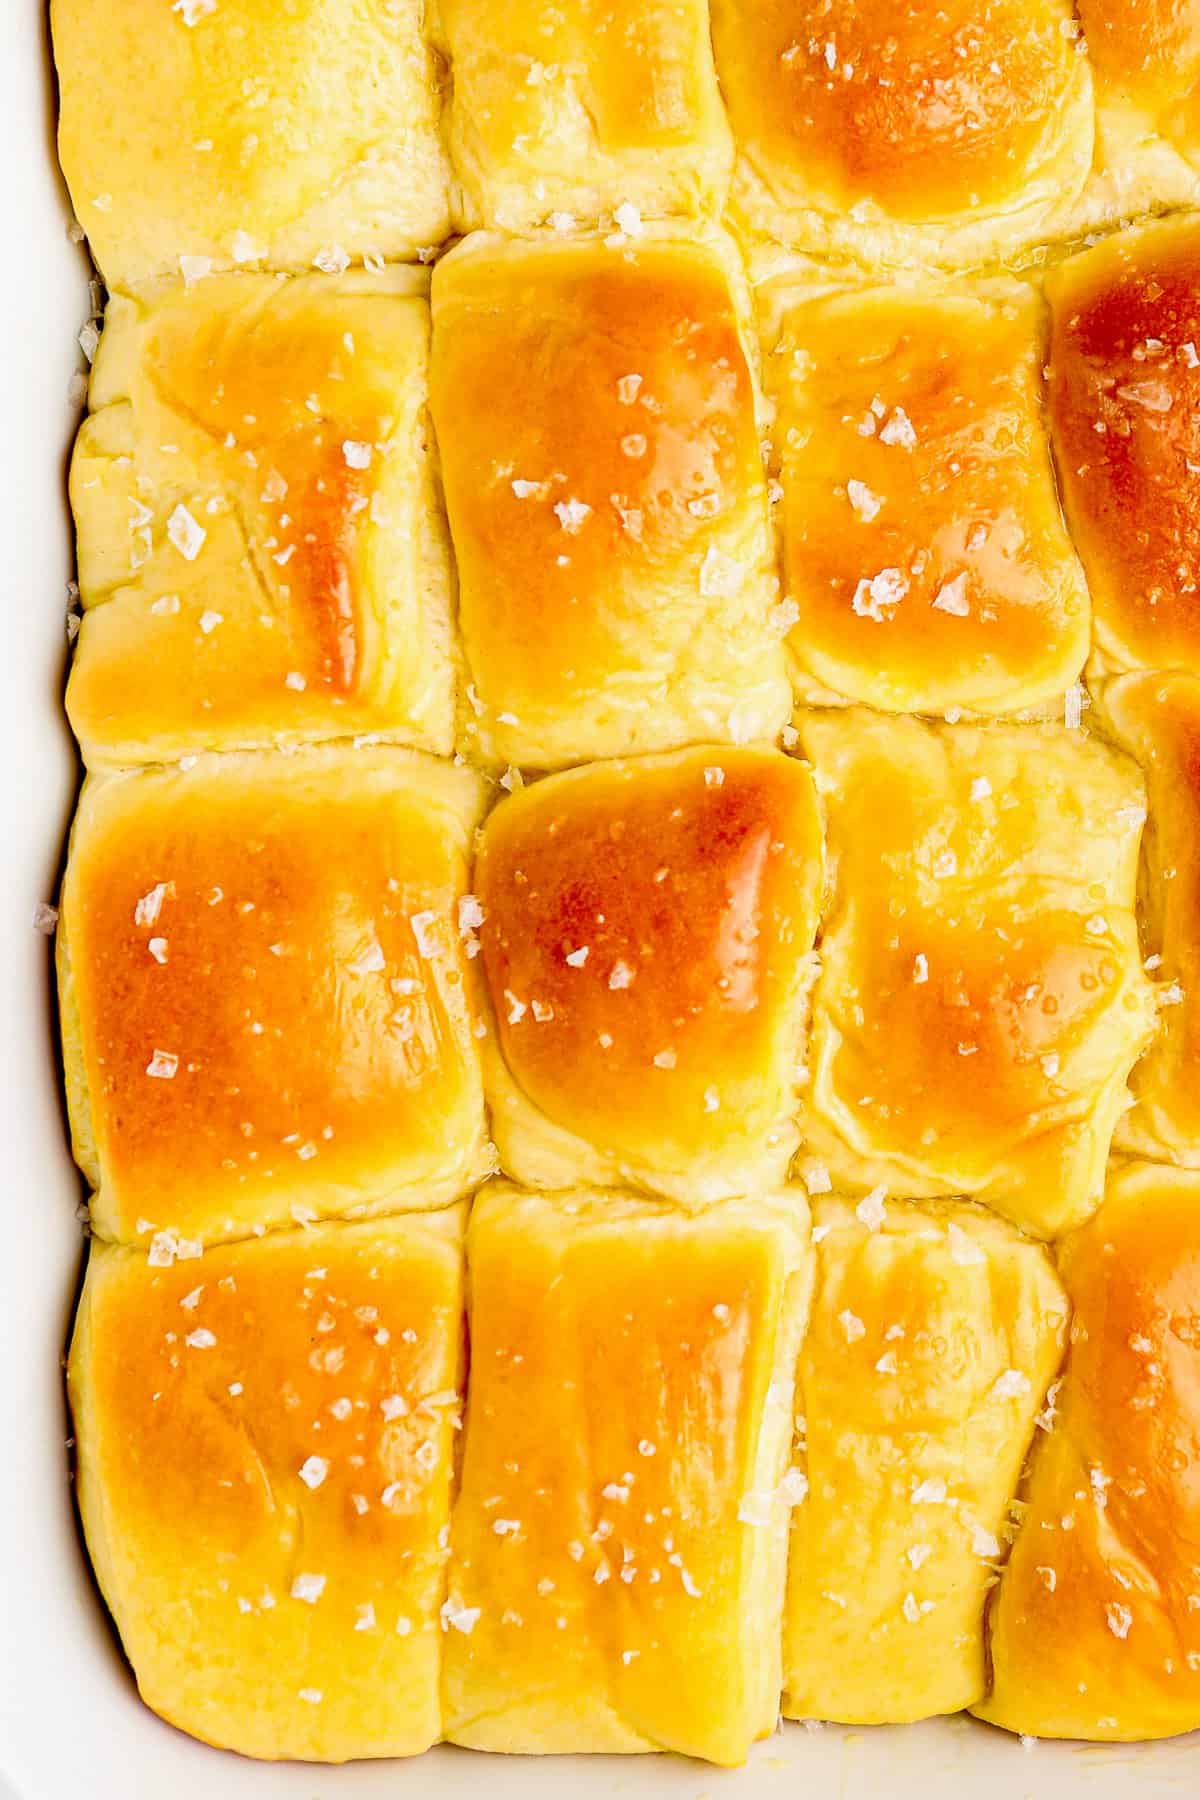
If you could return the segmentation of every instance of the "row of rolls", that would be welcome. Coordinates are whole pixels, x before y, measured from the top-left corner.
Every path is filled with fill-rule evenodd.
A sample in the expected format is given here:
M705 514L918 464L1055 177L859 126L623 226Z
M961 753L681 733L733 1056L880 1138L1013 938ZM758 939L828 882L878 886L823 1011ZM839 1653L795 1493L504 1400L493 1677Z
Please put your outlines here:
M376 252L391 260L431 252L457 229L568 229L608 222L631 209L648 217L727 217L745 241L876 262L976 265L1113 220L1195 201L1200 154L1200 21L1186 0L984 0L933 7L914 0L555 0L390 0L367 8L355 0L181 0L149 10L138 0L54 0L52 15L62 103L61 156L79 216L107 282L121 288L188 265L293 267Z
M108 302L71 474L83 610L67 706L89 767L165 762L193 753L377 736L488 767L541 770L701 742L751 743L788 735L793 705L845 705L947 717L1074 716L1110 677L1143 669L1200 671L1195 575L1196 406L1200 397L1200 215L1187 213L1110 236L1038 273L946 279L925 274L866 285L813 263L751 288L733 242L717 232L688 240L678 228L533 241L477 233L427 271L403 267L296 275L242 273L160 282Z
M909 1721L963 1709L1020 1734L1111 1740L1159 1737L1200 1726L1200 1550L1195 1492L1200 1404L1200 1176L1140 1162L1114 1175L1101 1211L1051 1253L979 1205L952 1201L863 1203L786 1191L692 1210L643 1196L579 1189L540 1194L490 1182L466 1209L315 1225L158 1257L111 1244L94 1246L70 1358L82 1512L98 1576L149 1705L193 1735L258 1757L325 1760L415 1754L441 1739L501 1753L673 1751L733 1765L784 1716L862 1723Z

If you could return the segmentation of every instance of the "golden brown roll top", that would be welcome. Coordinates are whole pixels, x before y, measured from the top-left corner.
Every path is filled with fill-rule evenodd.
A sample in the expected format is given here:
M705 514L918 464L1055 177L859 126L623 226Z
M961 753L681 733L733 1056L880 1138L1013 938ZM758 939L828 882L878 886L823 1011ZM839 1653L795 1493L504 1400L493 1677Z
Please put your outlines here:
M168 760L197 749L268 745L372 731L447 753L454 732L448 552L438 508L426 411L429 331L427 275L399 270L287 279L242 273L187 286L164 284L110 302L91 388L92 413L81 431L70 472L84 616L68 697L71 721L92 764Z
M350 0L154 0L110 0L100 9L89 0L52 0L52 21L60 94L59 152L74 207L108 286L121 289L156 276L254 262L276 267L342 266L369 253L400 259L443 240L449 231L447 173L439 140L437 89L432 54L422 38L420 0L364 6Z
M1182 673L1127 675L1105 686L1102 716L1117 738L1145 770L1150 806L1141 891L1143 936L1160 1010L1156 1039L1130 1075L1135 1105L1118 1127L1117 1142L1123 1149L1193 1167L1200 1165L1200 1094L1196 1084L1200 1061L1200 678Z
M361 749L201 761L195 769L93 780L85 790L73 837L62 903L60 982L67 1078L77 1155L97 1192L92 1222L106 1238L210 1241L296 1218L441 1205L471 1189L488 1167L474 1009L458 922L469 840L480 807L477 783L467 773L409 752Z
M990 1616L991 1696L977 1709L984 1718L1013 1730L1040 1736L1124 1740L1159 1737L1200 1728L1200 1178L1152 1165L1135 1165L1115 1177L1102 1210L1061 1249L1060 1269L1074 1310L1070 1348L1052 1433L1040 1439L1022 1510L1024 1521Z
M256 1757L328 1761L418 1753L440 1737L439 1673L455 1429L460 1424L463 1351L462 1208L432 1216L278 1233L163 1267L134 1249L94 1245L69 1360L79 1503L96 1572L147 1704L190 1734Z
M781 515L786 591L798 616L789 639L802 690L823 687L888 710L939 711L952 706L997 713L1042 703L1074 681L1088 653L1089 613L1086 586L1060 515L1041 407L1041 308L1032 286L993 280L955 287L931 283L825 292L784 279L765 290L770 312L765 373L778 407L773 439L783 487Z
M959 1710L985 1693L983 1608L996 1566L1007 1552L1009 1508L1038 1413L1061 1356L1068 1308L1047 1252L980 1209L962 1204L853 1206L833 1198L815 1203L816 1286L798 1374L796 1463L806 1471L807 1496L792 1514L784 1658L784 1714L856 1723L891 1723Z
M735 257L722 239L688 242L660 237L520 243L480 235L458 247L435 271L432 394L459 579L459 618L468 668L465 744L485 758L536 767L715 739L746 741L774 736L787 716L786 681L778 628L767 617L776 589L751 374L743 335L749 311Z
M1113 1127L1126 1102L1126 1075L1150 1034L1154 1008L1140 961L1133 907L1144 794L1134 765L1096 741L1052 726L941 727L849 709L843 714L809 714L800 731L825 801L837 887L824 921L804 1133L808 1148L856 1191L881 1183L898 1195L976 1195L1037 1235L1051 1236L1084 1218L1098 1201Z
M626 1751L669 1748L723 1763L738 1762L776 1724L786 1508L795 1479L786 1480L796 1348L808 1300L807 1218L801 1200L733 1200L690 1217L661 1205L580 1191L539 1198L496 1183L477 1201L470 1225L472 1374L461 1488L453 1519L444 1682L446 1737L477 1748L511 1751Z
M1200 513L1194 468L1200 465L1200 225L1190 216L1115 235L1054 269L1045 284L1052 311L1050 403L1055 452L1068 520L1092 589L1096 651L1110 669L1200 667L1200 611L1194 569L1200 550Z
M936 263L988 261L1011 242L1045 229L1055 202L1077 194L1089 169L1092 142L1090 73L1073 40L1074 14L1066 0L961 0L939 7L874 0L831 6L827 0L713 0L713 28L718 70L739 151L734 200L752 230L800 247L853 253L867 263L917 256Z
M796 1142L795 1118L822 873L820 822L808 769L775 752L709 747L658 757L607 763L553 776L501 802L485 826L475 877L485 975L495 1020L485 1053L493 1129L505 1170L533 1186L636 1183L689 1202L762 1189L782 1179Z
M439 35L452 73L446 129L458 183L458 210L466 229L482 226L519 231L549 220L558 230L629 217L720 211L728 183L733 149L713 67L707 0L520 0L499 7L490 0L437 0Z

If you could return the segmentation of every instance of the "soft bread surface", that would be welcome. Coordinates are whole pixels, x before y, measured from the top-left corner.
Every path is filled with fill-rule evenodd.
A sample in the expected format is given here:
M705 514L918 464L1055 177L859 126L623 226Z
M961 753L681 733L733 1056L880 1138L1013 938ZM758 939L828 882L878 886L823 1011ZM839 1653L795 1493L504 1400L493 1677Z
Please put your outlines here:
M1112 236L1053 270L1045 285L1052 312L1049 396L1054 445L1066 512L1092 590L1097 655L1108 669L1181 667L1200 672L1200 601L1192 571L1200 554L1200 504L1193 467L1200 458L1200 220L1191 216Z
M1060 1250L1060 1269L1073 1310L1070 1348L1052 1432L1040 1438L1023 1504L1024 1523L991 1612L989 1642L994 1688L977 1710L993 1723L1037 1736L1121 1740L1153 1738L1200 1728L1200 1176L1145 1164L1118 1173L1100 1212Z
M985 1693L983 1609L995 1566L1007 1551L1008 1510L1038 1413L1061 1356L1068 1308L1048 1253L976 1206L889 1202L877 1211L830 1198L814 1203L817 1278L798 1376L796 1408L801 1427L794 1459L807 1473L807 1498L793 1513L784 1646L784 1714L857 1723L894 1723L961 1709Z
M658 1203L580 1190L539 1198L497 1183L476 1202L469 1230L472 1372L461 1485L453 1521L444 1684L446 1736L476 1748L531 1752L675 1749L722 1763L736 1763L776 1722L792 1383L810 1283L806 1209L798 1196L724 1202L691 1217Z
M474 1008L456 915L480 796L473 776L409 752L365 749L301 752L286 759L204 759L192 770L92 779L81 800L64 884L60 976L67 1078L77 1156L94 1187L93 1225L101 1235L126 1240L168 1231L206 1242L297 1218L443 1204L469 1191L488 1169Z
M807 1145L857 1190L882 1183L901 1196L973 1194L1037 1235L1052 1236L1083 1219L1098 1203L1113 1126L1126 1101L1126 1075L1151 1033L1153 1008L1139 953L1133 906L1144 793L1135 765L1097 742L1057 726L935 726L854 709L802 717L801 740L823 791L838 885L824 919L805 1129Z
M318 259L332 267L371 253L399 259L442 241L449 231L447 167L438 135L439 103L432 52L421 38L422 0L140 0L52 0L51 14L60 93L59 153L78 218L109 288L123 288L156 276L250 263L301 268Z
M67 699L71 721L91 764L168 760L193 750L268 745L373 731L447 754L453 735L449 557L437 500L426 408L429 332L428 277L419 270L293 278L238 273L186 286L165 283L110 303L71 474L84 617Z
M811 776L804 767L771 751L704 747L663 756L600 764L553 776L501 802L484 827L476 873L484 970L495 1020L484 1054L494 1133L504 1170L534 1186L559 1187L575 1181L636 1182L689 1203L767 1187L783 1178L792 1152L813 942L822 887L821 827Z
M780 636L767 617L777 591L749 356L749 309L732 245L716 236L698 243L663 235L611 242L598 238L521 243L483 234L464 241L435 270L432 394L459 579L459 617L469 674L463 746L488 760L540 767L716 739L743 741L773 737L787 718L787 686Z
M712 0L717 67L739 152L733 197L745 229L800 248L852 255L866 264L918 258L934 263L982 263L1047 227L1062 197L1077 194L1089 169L1092 145L1091 83L1087 65L1068 35L1074 16L1068 0L955 0L943 6L875 0L831 6L828 0Z
M1117 1143L1123 1149L1190 1167L1200 1166L1200 769L1200 678L1184 673L1142 674L1127 676L1109 684L1103 694L1103 716L1118 738L1145 770L1150 802L1150 821L1145 840L1141 908L1146 952L1153 957L1160 1011L1154 1043L1132 1072L1130 1084L1136 1104L1118 1125Z
M801 691L825 688L890 711L940 711L955 705L993 714L1042 703L1074 682L1086 659L1089 635L1088 591L1060 514L1041 404L1041 306L1030 284L1002 281L823 291L811 281L774 283L763 295L769 319L764 370L778 409L774 435L784 492L780 516L787 593L799 615L789 639Z
M462 225L520 231L549 220L559 229L598 223L629 207L646 218L721 210L734 154L712 60L707 0L517 0L499 7L491 0L435 0L439 34L451 71L447 126Z
M439 1671L455 1433L461 1409L463 1334L462 1207L435 1216L277 1233L162 1267L136 1249L94 1245L71 1350L69 1377L76 1438L78 1496L97 1576L148 1705L194 1736L259 1757L329 1761L419 1753L440 1737Z

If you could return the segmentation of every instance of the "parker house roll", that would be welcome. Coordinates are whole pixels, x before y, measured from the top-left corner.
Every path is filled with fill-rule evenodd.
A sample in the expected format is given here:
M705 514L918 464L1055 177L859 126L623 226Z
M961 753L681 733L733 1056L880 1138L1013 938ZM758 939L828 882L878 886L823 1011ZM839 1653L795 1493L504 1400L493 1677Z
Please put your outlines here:
M772 438L783 489L781 513L786 593L797 616L788 640L800 692L819 699L824 689L886 710L1007 712L1045 703L1075 681L1088 655L1089 611L1086 584L1060 514L1042 406L1042 306L1032 284L1000 279L953 284L922 277L884 287L829 288L811 278L781 278L762 290L766 328L764 375L778 408Z
M811 1280L807 1209L795 1194L725 1202L690 1216L662 1203L580 1189L535 1197L498 1182L476 1201L469 1228L471 1375L461 1481L452 1524L443 1687L446 1738L475 1748L522 1752L673 1750L734 1764L776 1726L787 1514L802 1484L788 1463L796 1356Z
M1128 0L1078 0L1078 11L1092 72L1097 112L1096 172L1088 198L1088 216L1129 218L1144 212L1200 200L1200 16L1189 0L1151 0L1151 4L1130 4Z
M490 761L540 768L700 741L768 739L787 721L788 692L779 625L771 615L777 587L751 374L752 322L743 273L730 243L712 234L692 243L662 229L656 235L515 242L483 233L460 244L434 271L432 397L458 572L460 627L468 666L462 747Z
M1160 1011L1158 1031L1150 1048L1129 1078L1136 1105L1119 1122L1116 1141L1120 1148L1188 1167L1200 1167L1200 714L1200 676L1177 672L1132 674L1109 683L1103 692L1102 719L1145 770L1150 803L1141 889L1141 919L1148 966L1153 971Z
M475 874L483 968L494 1018L483 1052L493 1131L504 1170L530 1185L554 1188L581 1182L647 1187L687 1203L764 1189L783 1180L797 1141L796 1123L823 869L820 820L810 771L775 751L708 746L660 756L603 763L552 776L500 801L484 827Z
M734 155L713 65L707 0L510 0L434 0L432 13L449 72L447 127L462 225L521 231L549 221L558 230L618 219L721 211Z
M188 752L374 732L447 754L454 734L449 555L436 495L427 411L428 275L421 270L290 278L237 274L192 284L164 283L110 302L70 476L84 616L66 704L91 764L169 760Z
M1057 725L939 726L852 709L803 716L799 733L824 798L836 888L824 918L803 1129L809 1147L856 1193L881 1185L899 1196L976 1196L1036 1235L1053 1236L1086 1217L1099 1201L1113 1127L1128 1101L1125 1078L1153 1028L1153 1002L1141 965L1133 908L1145 793L1134 764L1099 742Z
M1009 1544L1009 1508L1048 1385L1058 1369L1068 1309L1048 1252L981 1208L958 1202L852 1204L828 1197L814 1203L817 1280L798 1375L796 1463L806 1471L807 1498L792 1514L784 1651L784 1714L857 1723L895 1723L956 1710L982 1698L986 1687L983 1622L984 1601Z
M1081 554L1093 597L1096 657L1106 670L1182 667L1200 673L1200 598L1193 569L1200 551L1200 511L1194 467L1200 462L1200 220L1192 215L1113 235L1054 269L1045 282L1052 313L1049 392L1054 445L1068 521Z
M458 919L470 839L480 806L479 783L465 771L409 752L363 748L307 751L289 757L202 759L193 769L94 778L86 784L73 834L62 898L59 979L68 1094L76 1156L95 1190L91 1221L99 1235L120 1240L209 1242L296 1220L445 1204L472 1189L489 1167L475 1013Z
M990 1615L991 1694L976 1710L993 1723L1034 1736L1135 1741L1200 1729L1200 1176L1149 1164L1129 1165L1114 1178L1102 1210L1060 1250L1060 1267L1075 1317L1053 1430L1039 1439L1021 1510L1024 1520Z
M76 212L108 287L119 290L163 274L258 264L270 267L339 266L372 253L399 260L444 240L449 230L447 167L439 138L439 102L434 57L422 34L423 0L105 0L52 0L51 15L60 95L59 154Z
M718 72L738 148L733 201L744 229L791 245L876 266L898 260L967 265L987 264L1023 243L1048 234L1081 190L1093 157L1091 77L1069 0L952 0L942 6L877 0L711 0Z
M170 1722L210 1743L259 1757L336 1761L420 1753L441 1735L439 1688L454 1447L461 1414L463 1343L462 1206L434 1215L279 1232L176 1261L128 1247L93 1246L68 1366L80 1510L98 1579L147 1704Z

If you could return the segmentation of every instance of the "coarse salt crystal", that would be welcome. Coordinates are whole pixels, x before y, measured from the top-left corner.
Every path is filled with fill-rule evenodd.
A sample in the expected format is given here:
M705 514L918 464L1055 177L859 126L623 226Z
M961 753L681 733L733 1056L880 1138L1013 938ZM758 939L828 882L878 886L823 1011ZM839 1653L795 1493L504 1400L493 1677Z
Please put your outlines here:
M802 1179L807 1192L811 1196L831 1192L832 1182L828 1169L823 1165L814 1163L806 1166L802 1172Z
M618 960L614 965L608 979L608 987L612 990L620 990L628 988L632 984L634 977L634 971L624 961Z
M848 1343L856 1342L865 1336L865 1326L862 1320L848 1309L844 1309L838 1316L838 1322Z
M194 561L198 556L207 538L207 531L198 522L182 501L175 508L167 521L167 534L171 543L187 561Z
M267 254L267 247L258 243L245 230L239 229L233 235L231 242L231 250L234 262L239 265L264 259Z
M217 0L173 0L172 11L180 15L184 24L190 28L194 27L204 19L217 11Z
M711 545L705 555L700 574L700 590L703 597L722 598L733 598L739 594L744 583L746 572L742 564L715 547Z
M52 936L56 930L59 916L58 909L54 906L44 902L40 902L35 906L32 919L34 929L46 936Z
M355 1632L374 1630L377 1624L377 1620L374 1605L370 1602L356 1606Z
M336 244L319 250L313 261L315 267L322 272L330 274L342 274L349 268L351 259L342 247Z
M199 621L199 628L203 634L208 635L224 621L224 615L214 610L209 609L201 614Z
M448 1598L443 1604L440 1610L440 1617L443 1630L452 1628L466 1635L471 1633L481 1614L481 1607L467 1607L452 1598Z
M173 1079L177 1072L180 1060L177 1055L156 1048L145 1070L147 1076L158 1079Z
M327 1477L329 1466L327 1459L317 1456L309 1456L298 1470L300 1478L311 1490L315 1490L321 1486Z
M575 950L565 954L565 963L574 968L581 968L586 964L589 953L589 946L581 946Z
M967 617L970 613L970 606L966 596L967 575L964 571L942 585L931 603L935 609L956 617Z
M847 482L847 496L852 507L859 518L865 522L871 522L879 513L884 503L883 499L872 491L865 483L852 479Z
M347 964L348 972L358 975L380 972L386 967L386 960L382 949L377 940L373 940L359 957Z
M409 1410L406 1402L401 1395L390 1395L384 1397L380 1403L380 1411L385 1421L391 1421L407 1415Z
M1133 1620L1132 1611L1126 1606L1117 1602L1108 1602L1105 1609L1108 1627L1114 1636L1122 1640L1127 1639Z
M981 776L972 780L970 791L970 797L972 801L978 801L991 796L992 792L991 784L987 777Z
M342 445L342 452L344 461L348 467L357 470L365 470L370 466L374 450L370 443L353 440L345 440Z
M428 961L437 955L437 941L432 932L432 927L436 924L437 914L432 909L411 914L409 921L420 956Z
M913 982L919 985L928 982L928 962L925 953L919 953L914 957Z
M566 502L556 502L553 509L563 530L572 535L577 535L585 522L591 515L593 510L589 505L574 498L569 498Z
M316 1705L323 1701L323 1690L311 1687L306 1687L298 1690L298 1697L309 1704Z
M188 1347L196 1349L208 1349L216 1346L217 1340L212 1331L204 1327L200 1327L185 1336L185 1342Z
M642 234L643 224L639 209L631 203L625 201L614 210L614 221L621 232L628 237L637 237Z
M886 1202L887 1188L881 1184L869 1192L858 1204L855 1209L856 1217L873 1232L881 1230L886 1220Z
M869 618L875 622L887 622L908 592L908 581L898 568L888 566L873 577L860 579L852 597L852 609L856 615Z
M1009 1368L1002 1373L993 1384L992 1393L994 1397L1005 1399L1026 1396L1031 1390L1031 1382L1021 1371Z
M898 446L910 450L916 447L917 439L915 430L903 407L896 406L879 432L879 441L888 446Z
M199 282L211 276L213 269L212 259L202 255L180 255L178 259L180 271L184 280L185 287L189 288Z
M325 1590L327 1578L323 1575L310 1573L299 1573L293 1579L290 1590L291 1597L310 1605L315 1605Z

